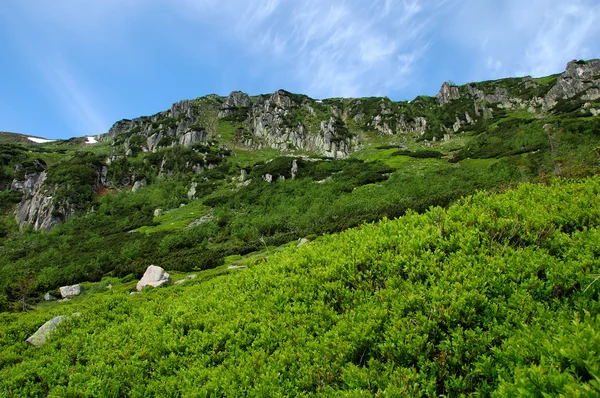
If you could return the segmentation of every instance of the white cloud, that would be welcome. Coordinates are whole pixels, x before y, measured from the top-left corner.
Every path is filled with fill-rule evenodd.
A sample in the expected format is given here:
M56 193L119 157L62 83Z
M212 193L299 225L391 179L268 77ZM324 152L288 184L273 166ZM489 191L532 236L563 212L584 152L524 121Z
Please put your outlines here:
M452 13L448 12L448 27L442 32L450 37L457 47L469 51L473 70L472 79L525 75L542 76L562 71L569 60L576 58L586 58L597 57L600 50L600 23L600 4L595 0L511 0L492 2L477 0L467 0L460 3L454 2Z
M249 8L247 1L233 0L218 8L188 1L184 3L187 11L193 11L197 20L216 19L228 22L225 32L235 40L244 44L245 48L268 63L280 64L282 68L288 68L289 81L302 88L305 93L317 97L371 95L391 87L401 87L407 83L410 72L423 54L427 44L426 30L431 26L423 15L437 8L439 3L415 0L394 1L380 0L367 3L359 0L308 0L300 2L285 2L278 0L254 0Z

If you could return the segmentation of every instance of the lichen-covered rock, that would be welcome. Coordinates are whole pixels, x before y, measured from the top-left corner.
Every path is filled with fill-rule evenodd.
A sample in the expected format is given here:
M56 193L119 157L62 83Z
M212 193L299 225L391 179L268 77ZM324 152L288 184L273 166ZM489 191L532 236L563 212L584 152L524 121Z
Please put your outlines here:
M26 340L26 342L32 345L37 347L41 345L46 342L46 341L54 330L55 330L59 323L63 321L64 316L58 316L43 324L35 333Z
M77 284L76 285L60 287L60 292L62 297L65 298L76 296L80 294L82 290L81 285Z
M565 99L580 95L582 100L594 100L600 97L600 91L598 87L600 83L600 60L595 59L587 61L572 61L567 64L565 72L560 75L554 87L549 90L544 99L544 108L548 109L554 106L559 99Z
M74 208L66 206L61 208L55 205L53 197L56 186L47 187L44 183L46 179L46 172L26 174L26 179L22 185L22 190L24 194L23 200L19 204L15 216L16 221L21 228L27 225L32 225L35 230L49 230L63 221L74 213Z
M169 274L162 268L154 265L152 265L147 268L141 280L137 283L136 288L137 291L141 291L144 287L148 286L157 287L166 286L171 284L171 278Z
M135 192L144 187L147 186L147 181L146 179L142 179L135 182L132 188L132 192Z
M453 100L459 99L460 95L458 87L455 86L451 86L448 82L444 82L436 96L438 99L441 106Z

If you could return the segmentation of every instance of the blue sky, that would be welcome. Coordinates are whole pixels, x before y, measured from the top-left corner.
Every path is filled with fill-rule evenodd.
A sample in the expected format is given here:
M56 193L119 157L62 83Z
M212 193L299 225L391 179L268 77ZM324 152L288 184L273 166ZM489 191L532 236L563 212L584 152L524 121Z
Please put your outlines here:
M49 138L65 138L103 133L117 120L152 114L169 108L173 102L213 93L225 95L234 90L241 90L253 95L272 92L280 88L317 98L359 96L387 96L394 100L407 100L421 94L435 95L443 81L451 80L458 83L524 75L541 76L561 72L570 59L600 58L600 2L596 0L192 0L2 0L0 12L0 131L11 131Z

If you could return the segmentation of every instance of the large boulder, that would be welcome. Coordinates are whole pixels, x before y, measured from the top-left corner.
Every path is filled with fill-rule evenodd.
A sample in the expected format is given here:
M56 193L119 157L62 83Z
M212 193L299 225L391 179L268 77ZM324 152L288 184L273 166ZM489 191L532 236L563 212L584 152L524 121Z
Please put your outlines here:
M145 286L150 286L155 287L166 286L171 284L171 278L169 274L162 268L154 265L150 265L145 272L141 280L137 283L136 288L137 291L141 291Z
M45 342L50 335L56 328L57 326L64 318L63 316L58 316L43 324L33 335L26 340L26 342L34 346L39 346Z
M81 293L82 289L80 285L76 283L76 285L60 287L60 291L62 298L66 298L79 295Z

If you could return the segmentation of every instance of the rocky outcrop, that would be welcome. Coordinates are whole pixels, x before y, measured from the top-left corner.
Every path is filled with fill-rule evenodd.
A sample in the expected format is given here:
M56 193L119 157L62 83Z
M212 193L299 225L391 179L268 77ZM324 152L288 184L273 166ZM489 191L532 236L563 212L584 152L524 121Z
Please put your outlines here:
M345 158L358 147L356 139L348 134L345 124L333 116L326 120L320 121L318 130L311 130L307 125L308 120L295 120L294 113L300 113L303 105L295 102L286 91L280 90L269 97L259 99L253 106L251 110L249 130L251 134L249 139L244 143L248 146L257 148L270 147L285 152L291 149L304 150L319 153L325 156L336 158Z
M65 316L58 316L43 324L33 335L26 339L26 342L32 345L37 347L45 343L53 331L57 328L58 324L64 320Z
M141 291L144 287L148 286L155 287L167 286L171 284L171 278L169 274L162 268L154 265L152 265L147 268L141 280L137 283L136 288L137 291Z
M47 177L46 172L44 171L39 173L33 173L25 175L25 180L21 182L13 181L12 186L22 191L24 195L23 199L18 205L15 217L20 229L27 225L32 225L35 230L49 230L74 214L74 209L67 204L66 206L56 206L54 202L53 197L56 187L47 187L44 183Z
M600 60L596 59L587 61L572 61L568 63L565 72L560 75L554 87L549 90L544 99L544 108L548 109L552 107L561 99L567 99L580 94L582 100L594 100L600 98Z
M440 105L444 105L452 100L455 100L460 98L459 88L453 85L448 82L444 82L436 96L438 98Z
M62 298L67 298L76 296L80 294L81 294L82 289L81 285L77 284L76 285L60 287L60 291Z
M246 94L242 92L238 91L233 91L227 98L223 104L221 109L218 115L218 117L222 119L230 117L236 115L240 114L240 110L242 110L242 115L248 111L252 104L250 97Z
M145 178L137 181L136 180L132 188L132 192L135 192L144 187L147 186L147 181Z

